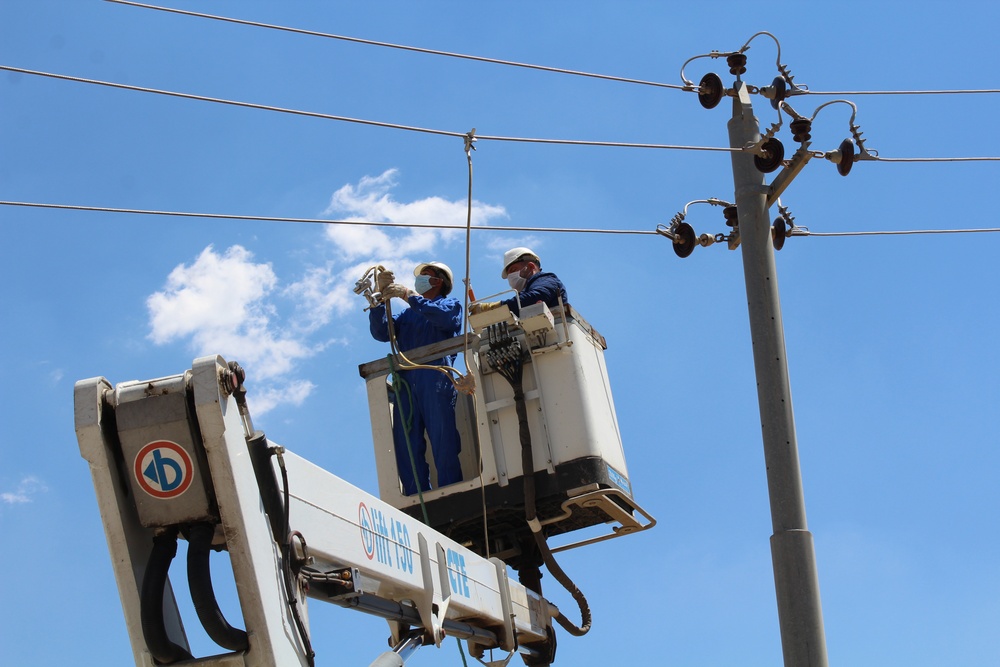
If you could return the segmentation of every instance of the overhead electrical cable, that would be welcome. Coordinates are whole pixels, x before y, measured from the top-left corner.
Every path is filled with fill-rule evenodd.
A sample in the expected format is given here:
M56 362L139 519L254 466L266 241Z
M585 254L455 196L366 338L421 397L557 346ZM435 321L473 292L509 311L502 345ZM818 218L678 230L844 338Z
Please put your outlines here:
M274 112L408 131L465 139L469 132L450 131L308 111L167 90L106 81L4 65L0 65L0 71L4 71L127 90ZM520 137L475 134L477 140L502 142L584 146L696 151L733 153L747 150L738 148L649 143ZM1000 161L1000 157L991 156L975 157L944 157L890 158L878 156L871 158L872 162L933 162ZM121 0L106 0L113 3Z
M817 91L805 89L799 89L796 94L843 96L868 95L948 95L971 94L995 94L1000 93L1000 89L967 89L937 90L887 90L879 91L875 90L863 91Z
M73 76L0 65L0 70L127 90L135 91L275 112L417 132L460 138L465 139L467 132L448 131L321 113L199 95ZM708 147L662 144L533 138L481 135L476 134L476 139L482 141L497 141L589 146L725 152L738 152L742 150L728 147Z
M426 228L452 230L476 230L502 232L573 233L621 235L652 235L661 236L660 232L653 230L636 230L515 226L474 226L433 223L413 223L378 221L344 220L206 213L105 207L0 200L0 206L4 206L141 215L148 215L172 217L293 223L401 228ZM1000 232L1000 228L983 228L920 230L901 230L846 232L814 232L802 227L797 227L791 232L794 237L815 236L854 236L977 233L991 233Z
M681 90L689 90L683 85L650 81L526 63L405 45L321 32L204 13L124 0L107 0L108 2L196 17L301 34L388 48L515 67L634 84Z
M120 208L16 201L0 201L0 206L7 206L127 214L175 217L274 222L381 227L424 228L466 230L466 225L451 225L435 223L414 223L306 218L241 215ZM658 235L658 232L651 230L631 230L572 228L544 228L521 226L487 226L479 225L469 228L473 230L566 233L624 234L639 235Z
M157 5L126 0L105 0L111 3L243 25L375 46L474 61L597 79L693 92L691 85L673 84L541 65L412 46L272 24ZM805 87L797 87L794 95L944 95L967 94L999 94L1000 89L970 89L823 91L811 90Z
M1000 161L1000 157L936 157L914 158L888 158L877 156L873 161L884 162L966 162L989 161Z
M369 125L457 137L464 137L464 133L429 129L375 121L279 107L192 94L112 82L1 65L0 70L8 71L31 75L134 91L229 105L332 120L365 124Z
M1000 232L1000 228L961 229L941 230L943 229L931 230L899 230L877 231L837 232L813 232L799 228L792 232L792 236L812 236L823 237L848 236L903 235L932 234L988 233L993 233Z

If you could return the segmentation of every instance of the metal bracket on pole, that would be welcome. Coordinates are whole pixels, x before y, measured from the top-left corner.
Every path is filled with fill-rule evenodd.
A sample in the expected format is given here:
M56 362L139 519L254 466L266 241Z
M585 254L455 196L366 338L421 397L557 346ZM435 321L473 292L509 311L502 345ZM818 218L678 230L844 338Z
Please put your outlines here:
M788 166L784 168L772 182L769 189L766 207L769 209L778 201L781 195L791 182L805 166L814 156L813 152L808 149L812 142L807 141L802 143L800 147L793 156Z

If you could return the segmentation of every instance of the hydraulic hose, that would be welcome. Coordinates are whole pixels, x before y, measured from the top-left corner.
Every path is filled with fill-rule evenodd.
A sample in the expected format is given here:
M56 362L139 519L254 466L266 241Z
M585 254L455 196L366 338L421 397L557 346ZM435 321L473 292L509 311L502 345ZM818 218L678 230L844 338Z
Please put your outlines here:
M521 444L521 455L524 482L525 516L546 567L552 575L572 596L577 602L581 612L581 626L576 626L560 612L556 615L555 620L568 632L574 636L582 636L589 632L592 622L591 610L585 596L564 571L555 559L537 521L536 494L534 474L533 453L525 403L521 385L518 381L513 387L515 407L519 423L519 436Z
M188 660L194 658L186 649L173 642L168 636L165 627L163 611L164 590L168 577L168 570L177 550L177 529L174 528L153 537L153 547L148 560L141 588L140 599L140 614L143 636L148 649L156 661L163 664L169 664L182 660Z
M521 461L522 465L525 505L525 517L529 524L535 520L537 515L536 502L536 494L532 445L523 389L519 380L511 385L514 391L513 399L518 420L518 431L521 448Z
M302 642L305 654L309 667L315 667L315 651L313 650L306 623L302 616L296 594L296 583L292 560L293 552L292 541L296 539L302 540L304 549L304 540L298 531L292 531L290 527L290 491L287 470L284 460L284 449L280 446L271 448L272 453L276 456L282 478L283 518L283 532L285 536L280 545L282 558L282 573L285 585L286 602Z
M234 651L244 651L249 648L247 632L233 627L228 623L218 605L212 584L210 561L211 545L216 526L209 523L199 523L192 526L188 534L189 545L187 554L188 580L192 601L199 619L210 638L222 647Z
M537 519L535 477L531 437L522 383L524 359L525 355L518 340L512 335L505 325L490 327L488 334L490 348L486 355L487 361L511 385L518 422L518 430L521 447L521 456L525 505L525 518L544 563L552 575L577 600L581 613L581 626L576 626L559 612L554 618L566 631L575 636L582 636L590 630L592 619L589 605L584 595L558 564L548 546L540 524ZM527 579L540 584L540 572L534 571L527 573Z

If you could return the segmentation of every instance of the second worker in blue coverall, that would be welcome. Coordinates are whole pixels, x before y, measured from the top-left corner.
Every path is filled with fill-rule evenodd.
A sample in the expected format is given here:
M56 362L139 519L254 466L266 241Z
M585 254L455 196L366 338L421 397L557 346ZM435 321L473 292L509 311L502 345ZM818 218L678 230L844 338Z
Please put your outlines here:
M433 369L401 370L401 376L409 386L409 392L404 391L395 397L393 415L394 448L398 471L405 495L412 495L420 491L430 490L429 466L426 461L425 431L429 435L439 488L463 480L459 457L461 443L455 420L457 393L450 376ZM462 306L458 300L449 297L453 283L452 271L441 262L420 263L415 269L415 291L393 282L382 290L383 299L397 298L405 300L410 307L393 316L393 326L399 350L403 352L425 345L446 340L460 334L462 326ZM385 305L380 305L369 312L371 334L377 340L387 343L390 339ZM454 354L424 364L450 366L455 362ZM413 459L412 463L403 426L409 420L409 440ZM417 480L413 475L413 462L416 466Z

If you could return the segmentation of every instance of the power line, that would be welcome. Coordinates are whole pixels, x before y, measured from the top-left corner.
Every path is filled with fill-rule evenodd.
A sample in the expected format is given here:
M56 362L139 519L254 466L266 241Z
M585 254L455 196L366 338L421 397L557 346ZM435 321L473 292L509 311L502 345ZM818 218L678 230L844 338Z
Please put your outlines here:
M692 92L698 91L690 85L671 84L639 79L594 73L487 57L412 46L316 31L192 11L126 0L105 0L112 3L195 17L337 40L414 52L529 69L591 78ZM795 95L805 94L829 96L862 95L944 95L967 94L1000 94L1000 89L949 89L927 90L879 90L857 91L817 91L798 86Z
M0 70L127 90L135 91L261 110L395 129L453 137L465 139L470 133L434 129L300 110L193 94L154 88L125 84L1 65ZM739 152L740 149L725 147L710 147L645 143L533 138L486 135L475 135L475 140L589 146L726 152ZM107 0L114 3L121 0Z
M146 215L170 217L293 223L399 228L423 228L453 230L465 230L468 226L433 223L417 223L351 220L332 220L328 219L207 213L77 205L0 200L1 206L139 215ZM856 236L936 234L993 233L1000 232L1000 228L943 229L838 232L813 232L803 227L797 227L792 230L793 237L833 237ZM471 230L518 232L607 234L614 235L663 235L654 230L627 230L613 229L533 227L521 226L481 226L471 226Z
M903 235L933 234L989 233L1000 232L1000 228L964 229L940 230L901 230L879 231L835 232L812 232L801 228L797 228L792 231L792 236L813 236L824 237L849 236Z
M688 87L677 84L671 84L560 68L451 52L379 41L270 24L155 5L124 0L106 0L113 3L196 17L301 34L382 47L421 53L502 65L591 78L687 91Z
M281 107L133 85L15 67L0 64L0 70L61 80L179 98L323 119L465 139L470 133L427 128ZM586 146L717 152L740 153L741 149L731 148L649 143L519 137L474 134L475 140L521 143ZM879 162L949 162L972 161L1000 161L1000 157L942 157L920 158L889 158L878 156L871 160ZM105 0L111 2L123 2L123 0Z
M970 162L993 161L1000 161L1000 157L987 157L947 157L925 158L893 158L875 157L874 160L880 162L896 162L900 163L907 162Z
M969 94L995 94L1000 93L1000 89L977 89L927 90L907 90L859 91L825 91L801 90L801 92L796 94L849 96L862 95L946 95Z
M0 201L0 206L8 206L49 209L174 217L293 223L303 223L329 225L341 225L400 228L424 228L466 230L466 225L451 225L435 223L412 223L377 221L344 220L224 214L154 210L76 205L13 201ZM507 226L471 226L472 230L563 233L621 234L634 235L658 235L658 232L651 230L627 230L576 228L550 228Z
M31 75L134 91L209 102L276 112L384 127L456 137L464 137L465 133L437 130L334 115L231 100L119 83L27 69L0 65L0 70L8 71Z

